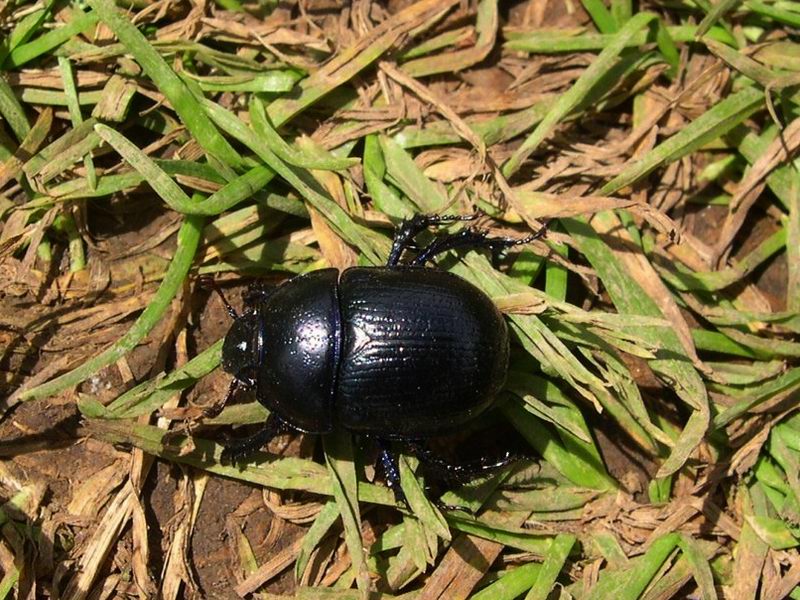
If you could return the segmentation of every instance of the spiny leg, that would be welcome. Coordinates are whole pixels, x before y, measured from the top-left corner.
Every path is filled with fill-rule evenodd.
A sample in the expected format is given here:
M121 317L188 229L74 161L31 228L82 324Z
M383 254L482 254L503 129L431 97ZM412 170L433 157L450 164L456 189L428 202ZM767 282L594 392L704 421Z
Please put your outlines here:
M412 248L414 238L420 233L429 227L451 223L459 221L471 221L476 219L481 215L477 212L471 215L435 215L416 214L412 217L403 221L396 230L391 250L387 262L387 266L397 266L404 251Z
M467 506L446 504L441 498L447 490L447 486L466 484L478 477L490 475L503 467L523 459L524 457L507 452L502 456L489 459L481 459L464 463L453 463L437 455L421 441L412 441L407 444L408 450L420 460L420 464L430 477L426 477L428 491L431 499L438 508L443 511L465 511L471 514L474 509Z
M377 441L379 452L378 460L384 472L387 487L391 489L398 503L405 503L406 499L401 487L399 469L396 458L392 452L390 441L379 438Z
M211 290L219 296L230 318L234 320L238 318L238 313L227 300L221 289L215 280L212 275L205 275L200 277L198 281L201 286Z
M235 378L231 382L228 391L221 401L212 402L209 406L204 407L201 415L201 419L208 419L213 418L219 415L227 404L234 398L239 391L247 389L249 386L244 382Z
M274 414L270 414L261 430L253 435L226 446L221 455L221 463L227 465L234 465L259 450L277 435L288 430L289 426L281 419Z
M439 474L444 475L448 482L457 483L465 483L481 475L485 475L524 458L506 451L501 457L488 458L462 463L453 463L437 455L422 442L409 442L408 447L413 454L418 457L423 466L433 469Z
M496 262L503 251L511 247L527 244L546 235L549 220L536 232L522 238L492 237L486 232L473 229L465 229L453 234L436 238L409 263L414 266L423 266L430 262L437 256L450 250L461 248L485 248L491 250L493 262Z

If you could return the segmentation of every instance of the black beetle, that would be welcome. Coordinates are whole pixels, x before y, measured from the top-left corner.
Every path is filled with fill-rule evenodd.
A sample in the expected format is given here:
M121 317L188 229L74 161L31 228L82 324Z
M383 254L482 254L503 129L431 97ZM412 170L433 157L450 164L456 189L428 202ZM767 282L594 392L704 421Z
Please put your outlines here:
M399 494L397 470L387 445L390 439L413 443L423 461L429 454L418 446L419 441L456 430L488 409L506 380L509 351L508 329L501 313L481 290L452 273L425 267L434 257L453 248L488 247L495 256L505 248L529 242L545 233L545 228L523 239L498 238L470 228L436 238L405 265L399 264L403 252L414 247L414 238L428 227L460 220L473 220L476 216L416 215L398 227L386 267L354 267L341 272L331 267L295 277L271 291L251 293L251 308L240 316L226 303L234 321L222 345L222 367L234 376L228 398L242 387L254 389L258 400L272 412L262 432L226 450L225 459L232 461L262 446L284 428L324 435L337 427L376 438L381 446L381 460L390 486Z

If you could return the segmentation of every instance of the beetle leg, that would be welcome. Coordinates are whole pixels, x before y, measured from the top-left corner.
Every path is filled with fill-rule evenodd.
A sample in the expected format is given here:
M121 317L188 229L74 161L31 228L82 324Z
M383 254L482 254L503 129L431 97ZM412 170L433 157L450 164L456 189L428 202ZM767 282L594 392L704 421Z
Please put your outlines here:
M523 457L507 452L499 458L485 459L463 463L452 463L438 456L426 446L420 443L409 442L409 450L416 455L425 467L429 468L444 476L449 482L464 483L478 476L490 473L522 459Z
M234 398L239 391L248 387L244 382L238 379L232 379L227 392L221 401L218 400L203 408L201 416L202 419L206 419L213 418L219 415L227 404Z
M496 237L489 236L486 232L473 229L465 229L453 234L437 238L424 248L420 252L409 264L416 266L423 266L442 253L459 248L488 248L492 254L493 262L497 261L503 251L511 247L527 244L546 235L548 221L543 226L536 232L522 238Z
M401 487L400 480L399 470L396 459L391 450L390 442L384 439L378 439L379 454L378 459L384 472L387 487L391 489L398 503L405 503L406 499Z
M477 212L470 215L435 215L416 214L412 217L403 221L396 230L391 250L387 262L387 266L396 266L405 250L412 249L414 242L414 238L420 233L426 229L433 226L452 223L458 221L468 221L475 220L481 214Z
M270 414L261 430L253 435L226 446L223 451L220 460L223 465L235 465L254 453L259 450L277 435L287 430L287 424L274 414Z
M207 275L205 276L201 276L198 280L201 286L211 290L219 296L230 318L234 320L238 318L238 313L227 300L220 287L212 276Z
M275 286L268 286L262 283L258 283L254 282L249 285L243 296L244 305L249 309L255 309L257 305L263 302L272 295L275 289Z

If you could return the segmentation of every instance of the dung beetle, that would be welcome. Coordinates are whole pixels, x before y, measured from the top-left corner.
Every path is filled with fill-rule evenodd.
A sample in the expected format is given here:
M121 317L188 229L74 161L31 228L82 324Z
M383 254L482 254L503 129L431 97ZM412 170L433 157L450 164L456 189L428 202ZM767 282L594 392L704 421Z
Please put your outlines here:
M243 388L254 390L258 400L271 411L261 432L226 449L223 459L234 461L266 444L278 432L288 429L323 435L338 428L377 439L388 485L400 496L397 466L388 446L391 441L407 442L422 459L448 466L424 448L422 442L431 437L454 432L489 409L506 380L510 342L506 322L487 294L457 275L425 266L437 256L454 248L489 248L495 256L510 246L528 243L544 234L546 227L523 239L493 237L472 228L437 237L420 249L414 239L429 227L473 219L477 216L416 215L398 226L386 266L349 268L343 271L326 268L292 278L275 289L250 292L250 308L240 316L225 302L234 321L223 343L221 367L234 377L226 400ZM414 249L418 252L407 264L399 263L404 252ZM459 464L447 467L457 473Z

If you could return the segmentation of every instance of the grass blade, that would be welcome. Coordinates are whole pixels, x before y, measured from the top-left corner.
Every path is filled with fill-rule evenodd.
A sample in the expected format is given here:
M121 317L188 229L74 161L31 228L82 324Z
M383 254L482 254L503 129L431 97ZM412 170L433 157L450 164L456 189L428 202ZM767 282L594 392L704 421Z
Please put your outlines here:
M3 77L0 77L0 114L10 127L20 144L30 132L30 126L27 117L23 108L14 94L13 90Z
M187 128L206 152L227 164L236 167L242 162L238 154L220 134L208 118L197 100L187 86L170 67L135 26L119 12L111 0L86 0L108 27L112 30L119 40L134 57L157 87L167 98Z
M576 537L568 534L560 534L555 538L542 566L538 573L536 580L533 586L525 597L525 600L546 600L551 592L555 587L556 579L563 568L564 564L576 541Z
M620 54L629 42L630 38L657 17L651 13L639 13L628 21L610 41L600 54L582 74L569 91L562 95L536 128L515 151L502 167L502 172L505 177L509 177L516 172L524 161L552 132L557 124L561 121L584 100L594 86L614 64Z
M78 10L73 10L73 19L65 25L51 30L32 41L18 46L13 49L2 65L4 69L19 67L47 53L60 46L75 36L94 26L99 20L97 12L85 12Z
M208 102L204 105L211 118L230 134L248 147L271 168L291 185L315 208L326 217L331 225L348 241L359 248L371 263L378 264L383 262L382 255L369 230L356 224L346 212L324 192L312 177L298 168L289 166L277 156L259 136L234 115L215 104Z
M649 337L651 343L658 344L663 349L650 364L652 369L668 381L681 399L694 409L677 443L659 470L658 477L664 477L679 470L702 439L709 424L710 414L706 389L676 333L670 330L639 328L637 334ZM594 267L620 313L662 318L663 314L659 307L639 285L614 255L611 250L588 225L575 219L562 219L563 223L572 236L580 250Z
M399 457L398 463L402 488L412 512L425 527L441 538L448 541L452 539L446 520L439 509L430 502L415 474L415 466L411 464L411 459L404 454Z
M674 135L659 145L603 186L600 191L601 194L610 195L639 180L658 167L668 164L700 148L707 143L716 139L728 132L764 106L764 94L755 88L746 88L727 97Z
M332 484L333 495L343 522L345 539L356 574L356 581L358 588L365 597L369 593L370 581L361 533L361 521L358 498L358 489L351 435L346 432L337 432L324 437L324 441L326 463Z
M98 123L94 130L131 164L170 207L177 212L194 215L215 215L234 207L239 203L251 197L274 177L274 172L266 166L254 167L242 176L234 179L217 192L200 203L189 198L173 180L157 164L138 149L134 144L110 127Z
M108 349L71 371L41 385L24 391L18 396L18 400L28 400L53 395L78 384L102 368L115 362L136 346L152 329L166 311L171 302L183 285L192 263L199 244L204 221L202 216L186 216L178 234L178 243L176 251L162 282L152 300L128 332Z
M336 500L327 502L317 516L305 535L296 560L294 572L296 581L300 581L305 571L314 550L326 535L335 522L340 518L340 512Z

